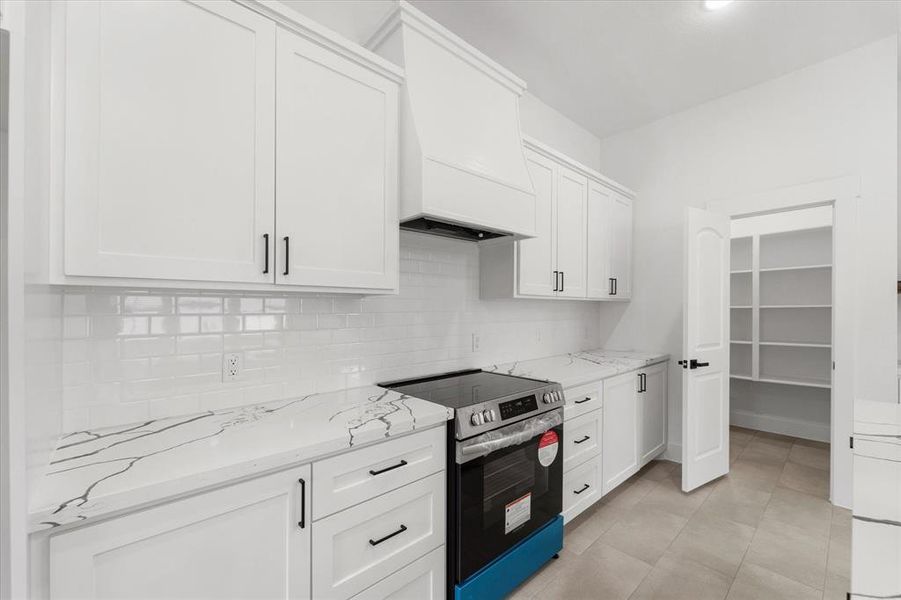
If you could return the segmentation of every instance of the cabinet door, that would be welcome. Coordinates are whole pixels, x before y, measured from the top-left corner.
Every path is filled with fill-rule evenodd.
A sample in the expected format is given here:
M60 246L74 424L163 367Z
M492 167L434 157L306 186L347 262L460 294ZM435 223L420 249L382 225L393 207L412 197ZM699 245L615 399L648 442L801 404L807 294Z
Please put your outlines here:
M645 464L663 451L666 444L667 405L666 401L667 393L667 366L665 362L651 367L642 371L644 375L644 391L638 394L641 414L640 459L641 464Z
M604 399L603 414L602 454L604 483L603 490L606 494L628 478L638 470L638 432L639 428L637 390L637 377L635 372L621 375L605 380L603 392Z
M588 181L586 177L559 165L557 181L556 218L557 268L561 273L560 289L557 293L558 297L584 298L586 295L585 270L586 260L586 216Z
M608 298L613 290L610 273L610 260L609 253L611 245L609 238L609 216L613 193L611 189L595 181L589 181L587 208L587 242L586 275L587 297L595 299Z
M526 149L524 153L536 196L536 237L516 242L518 255L518 294L523 295L552 297L556 295L557 284L555 274L557 260L556 233L554 225L554 216L556 181L556 164L543 156Z
M110 2L85 0L66 4L64 268L65 275L267 283L273 282L272 269L265 273L265 233L271 240L274 224L275 23L232 2Z
M632 200L614 191L611 198L609 216L610 222L609 237L610 277L615 279L614 287L615 293L613 297L619 299L631 299L632 265L632 229L633 211Z
M277 202L278 258L277 283L341 288L396 289L398 277L397 159L398 121L398 84L357 63L287 31L278 30L276 193Z
M240 599L309 598L311 594L310 469L309 465L256 479L50 537L50 595L52 599L91 598L121 599L140 598L229 598Z

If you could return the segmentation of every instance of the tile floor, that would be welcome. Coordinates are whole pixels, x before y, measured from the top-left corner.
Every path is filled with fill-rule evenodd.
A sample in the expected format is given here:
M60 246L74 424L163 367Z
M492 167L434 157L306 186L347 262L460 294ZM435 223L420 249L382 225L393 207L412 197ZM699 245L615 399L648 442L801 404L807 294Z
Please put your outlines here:
M825 444L737 428L731 428L731 468L728 476L687 494L682 494L679 464L663 461L654 461L568 525L560 558L552 561L514 592L512 599L560 600L637 600L660 599L685 600L843 600L849 588L851 512L828 503L829 446Z

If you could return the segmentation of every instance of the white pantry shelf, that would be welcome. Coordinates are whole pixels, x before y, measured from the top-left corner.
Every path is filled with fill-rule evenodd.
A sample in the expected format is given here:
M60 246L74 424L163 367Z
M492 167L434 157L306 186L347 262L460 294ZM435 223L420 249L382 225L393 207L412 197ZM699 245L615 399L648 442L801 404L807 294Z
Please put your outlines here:
M737 344L748 345L753 344L753 341L749 340L730 340L731 345L732 344Z
M752 273L752 269L741 269L739 270L733 270L729 272L732 274L748 274Z
M802 379L774 378L760 378L755 381L766 383L789 385L827 389L831 389L831 384L826 382L820 381Z
M729 308L733 309L750 309L753 307L750 305L734 305Z
M767 341L761 341L758 343L762 346L782 346L787 347L810 348L832 348L831 344L821 343L792 342Z
M787 266L761 268L758 270L762 273L767 272L810 270L831 269L832 264L818 264L816 265L809 265Z
M763 309L794 309L817 308L832 308L832 304L772 304L768 305L761 305L760 308Z

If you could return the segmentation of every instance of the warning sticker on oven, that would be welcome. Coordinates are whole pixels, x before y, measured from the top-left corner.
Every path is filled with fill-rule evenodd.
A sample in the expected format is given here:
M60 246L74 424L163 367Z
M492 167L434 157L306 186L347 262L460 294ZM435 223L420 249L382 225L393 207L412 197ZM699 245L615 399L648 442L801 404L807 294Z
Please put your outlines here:
M540 464L545 467L549 467L554 461L557 455L559 445L557 434L552 429L543 434L539 441L538 448L538 459Z
M529 493L506 505L505 510L505 535L529 521L531 508L531 493Z

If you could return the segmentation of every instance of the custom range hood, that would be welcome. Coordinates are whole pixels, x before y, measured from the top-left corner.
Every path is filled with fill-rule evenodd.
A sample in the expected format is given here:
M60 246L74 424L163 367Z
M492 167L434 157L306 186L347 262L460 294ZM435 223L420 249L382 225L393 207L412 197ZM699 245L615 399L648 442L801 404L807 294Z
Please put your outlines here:
M519 99L526 88L524 82L406 2L400 1L366 45L369 49L404 67L406 76L400 104L400 219L402 228L475 241L508 235L521 238L536 236L536 200L523 152L519 116Z

